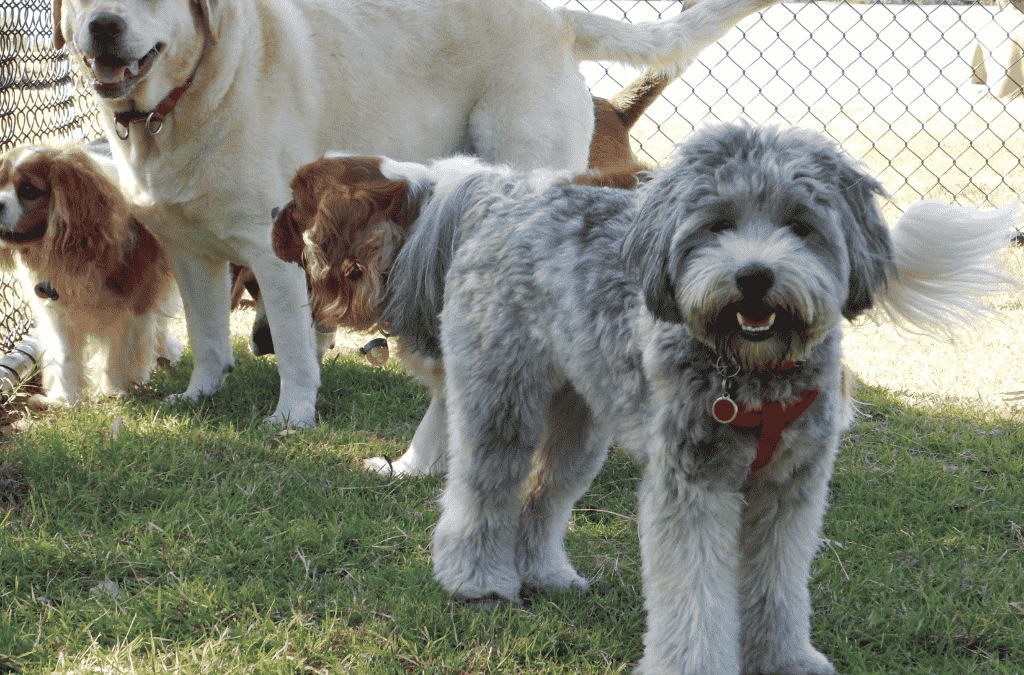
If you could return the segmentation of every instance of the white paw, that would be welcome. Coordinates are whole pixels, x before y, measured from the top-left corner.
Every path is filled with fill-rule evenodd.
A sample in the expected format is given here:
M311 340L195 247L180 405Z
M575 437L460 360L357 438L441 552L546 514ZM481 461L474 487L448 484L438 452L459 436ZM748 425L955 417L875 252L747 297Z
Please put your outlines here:
M182 355L184 344L167 334L158 346L157 351L157 357L166 359L172 364L176 364L180 359Z
M478 577L465 579L449 578L435 566L435 578L445 589L457 599L467 601L487 601L496 599L509 601L516 604L520 604L519 592L521 587L518 577L512 570L493 570L484 578Z
M66 395L61 394L56 396L49 395L45 396L40 394L32 394L25 403L33 410L40 412L55 408L68 408L70 404Z
M828 658L811 646L808 646L798 652L786 653L777 662L748 665L743 671L749 675L809 675L836 675L836 670Z
M520 578L515 566L511 550L501 551L504 547L485 532L472 532L457 525L452 529L452 518L443 516L435 528L432 544L433 575L446 591L461 600L485 600L491 598L500 598L519 604Z
M163 399L163 403L170 405L176 404L180 402L194 402L198 399L200 395L193 395L186 391L181 393L168 395Z
M403 461L404 457L396 460L392 461L385 457L375 457L364 460L363 468L367 471L390 477L418 477L431 474L431 471L425 471L415 466L411 466L407 463Z
M547 590L565 591L575 589L581 593L585 593L589 589L590 583L586 578L581 576L571 565L566 567L557 567L528 570L522 574L522 585Z
M263 423L267 425L295 428L309 428L316 426L316 420L315 405L301 405L292 407L282 410L282 406L279 404L278 409L269 417Z

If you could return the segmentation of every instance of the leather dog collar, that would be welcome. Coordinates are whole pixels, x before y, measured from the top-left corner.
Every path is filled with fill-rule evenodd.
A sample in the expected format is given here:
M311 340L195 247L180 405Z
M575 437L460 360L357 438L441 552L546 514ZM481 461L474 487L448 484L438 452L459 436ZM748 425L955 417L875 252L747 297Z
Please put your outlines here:
M209 17L203 17L202 8L196 3L191 3L197 15L203 34L203 45L200 55L192 72L183 84L175 88L151 111L128 110L114 113L115 131L121 140L128 140L130 133L130 125L134 122L145 120L146 124L146 131L151 135L156 136L162 129L164 120L173 110L176 104L193 82L202 63L206 60L213 38L208 22Z
M779 443L783 432L788 425L800 417L814 402L820 393L820 389L815 388L804 391L796 401L787 405L775 400L760 408L750 409L723 397L715 401L711 415L721 423L754 430L758 435L755 458L751 465L751 472L758 471L770 462ZM720 418L719 413L727 413L727 407L722 401L726 401L735 408L730 417Z
M755 458L751 465L751 472L758 471L770 462L781 440L781 436L786 427L801 416L814 402L821 392L819 388L806 389L795 402L786 404L776 401L769 402L758 408L749 409L733 400L728 393L730 380L739 372L728 374L721 358L715 367L722 378L722 395L713 402L710 413L713 419L722 424L730 424L737 427L755 430L758 436ZM779 366L778 371L794 370L800 363L796 361L787 361Z

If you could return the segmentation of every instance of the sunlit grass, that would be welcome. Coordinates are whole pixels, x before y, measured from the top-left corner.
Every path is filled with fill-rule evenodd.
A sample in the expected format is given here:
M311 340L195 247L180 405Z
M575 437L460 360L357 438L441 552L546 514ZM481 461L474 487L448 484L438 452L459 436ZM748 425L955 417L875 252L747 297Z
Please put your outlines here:
M626 673L641 655L644 629L634 499L641 468L617 453L576 509L567 542L581 573L596 580L591 593L527 593L523 605L484 612L453 602L431 578L429 540L443 479L389 480L360 472L363 457L402 452L427 404L426 393L396 366L374 370L354 357L340 356L325 364L319 427L288 434L261 424L277 395L273 361L254 359L238 347L238 366L223 391L197 405L163 406L159 398L184 386L190 363L157 373L150 385L124 400L93 403L65 413L48 413L0 449L0 459L18 467L29 496L20 508L0 513L0 672L357 673ZM984 410L915 411L888 393L870 388L860 391L864 415L845 443L836 471L823 548L813 568L814 642L846 673L1017 673L1024 654L1020 581L1024 574L1024 468L1021 420L992 419Z

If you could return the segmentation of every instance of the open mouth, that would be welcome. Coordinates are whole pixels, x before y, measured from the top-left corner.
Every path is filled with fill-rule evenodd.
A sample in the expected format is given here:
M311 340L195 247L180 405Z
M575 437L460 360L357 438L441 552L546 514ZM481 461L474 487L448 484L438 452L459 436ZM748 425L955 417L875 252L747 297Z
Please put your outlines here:
M742 300L724 307L714 320L712 331L723 337L732 336L750 342L761 342L791 331L794 326L793 317L784 309L770 305L762 301Z
M758 342L769 339L773 334L772 328L775 326L777 315L774 311L768 312L766 315L762 314L750 315L753 313L745 313L741 311L737 311L735 315L741 336L745 339L751 342Z
M740 328L744 333L757 335L769 331L775 323L776 316L776 312L771 312L768 316L758 320L751 319L740 312L736 312L736 317Z
M86 64L92 71L94 81L93 86L98 95L104 98L112 99L121 98L131 93L140 80L144 78L151 68L156 58L163 49L163 44L157 44L139 59L131 62L109 55L101 55L91 59L86 59Z

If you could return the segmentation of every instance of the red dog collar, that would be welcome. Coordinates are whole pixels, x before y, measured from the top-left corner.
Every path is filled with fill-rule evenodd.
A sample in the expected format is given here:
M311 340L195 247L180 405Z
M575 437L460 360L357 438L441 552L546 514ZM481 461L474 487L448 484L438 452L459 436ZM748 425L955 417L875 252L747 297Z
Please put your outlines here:
M768 464L778 446L784 429L810 407L821 392L819 388L805 390L797 401L785 405L778 401L771 402L758 409L749 410L725 395L717 399L712 406L712 417L720 423L745 428L758 430L758 438L755 458L751 466L751 471L756 472Z
M202 9L192 2L203 32L203 45L201 53L191 73L185 82L171 91L166 98L161 101L153 111L141 111L131 110L114 113L115 131L121 140L127 141L130 135L130 125L137 121L146 120L146 131L151 135L157 135L162 129L164 120L173 110L178 101L191 85L208 54L213 39L208 22L213 19L203 16Z

